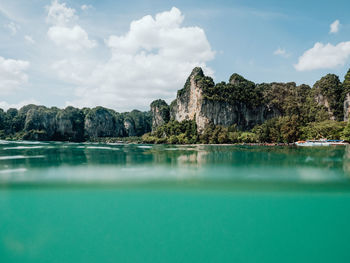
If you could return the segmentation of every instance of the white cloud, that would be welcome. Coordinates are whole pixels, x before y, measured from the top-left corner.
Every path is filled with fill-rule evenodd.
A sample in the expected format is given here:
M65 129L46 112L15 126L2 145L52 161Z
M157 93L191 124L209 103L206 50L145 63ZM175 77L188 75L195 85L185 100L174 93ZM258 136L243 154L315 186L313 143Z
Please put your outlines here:
M279 49L275 50L273 54L277 56L280 56L286 58L290 57L290 54L288 53L287 52L285 49L277 48Z
M169 99L174 97L177 90L182 88L187 77L195 66L201 66L207 74L212 74L212 70L206 66L206 62L212 60L215 55L206 37L204 30L198 27L187 27L181 26L184 18L179 9L173 7L170 11L162 12L153 17L149 15L131 22L129 30L125 35L112 35L106 41L106 45L111 49L111 57L106 61L91 61L87 63L85 58L64 58L53 65L53 69L58 72L62 80L69 81L77 86L75 93L77 99L66 103L80 107L87 106L104 105L119 110L129 110L133 108L147 108L152 100L158 98Z
M10 31L11 35L16 35L16 34L20 28L21 27L13 22L11 22L7 24L6 23L5 28L8 29Z
M52 23L52 25L47 32L49 39L53 41L55 45L72 51L78 51L82 49L88 49L92 48L96 46L96 41L89 39L88 34L80 25L70 25L72 21L76 20L75 9L67 7L65 3L60 4L58 0L52 2L51 6L47 7L48 14L47 19L48 23Z
M19 109L24 106L30 104L34 104L38 105L41 103L34 99L28 99L30 100L25 100L21 101L18 103L9 103L5 101L0 101L0 108L4 110L8 110L10 108L14 108Z
M337 33L339 30L340 24L339 20L335 20L330 26L330 30L329 33Z
M66 6L66 2L61 4L58 0L53 0L55 1L52 1L51 5L46 7L46 9L48 13L47 18L47 22L55 25L59 25L61 26L66 25L71 21L76 19L75 12L75 10Z
M88 36L87 32L79 26L75 24L75 26L71 28L62 26L54 26L49 28L48 33L48 37L58 46L60 46L72 51L77 51L81 49L88 48L86 49L92 48L96 46L96 42L92 40L89 39Z
M329 43L325 45L321 43L317 42L312 48L304 52L304 53L299 59L298 63L294 66L296 70L301 71L311 70L318 69L326 69L333 68L344 65L348 59L350 55L350 41L346 42L341 42L335 46Z
M92 5L87 5L85 4L81 6L81 8L83 11L87 11L87 10L92 8Z
M0 56L0 95L8 94L12 93L20 88L23 84L27 83L28 77L26 73L25 72L29 66L29 62L20 60L6 59Z
M35 44L35 42L31 36L27 35L25 35L24 38L27 43L31 44Z

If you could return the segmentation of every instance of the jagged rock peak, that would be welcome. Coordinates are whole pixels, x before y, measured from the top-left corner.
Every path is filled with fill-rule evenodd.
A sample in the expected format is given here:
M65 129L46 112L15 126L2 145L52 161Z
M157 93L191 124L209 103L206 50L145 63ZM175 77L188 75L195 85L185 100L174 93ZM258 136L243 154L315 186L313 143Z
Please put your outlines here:
M195 67L192 71L190 75L190 77L195 76L205 77L204 76L204 75L203 71L201 67Z
M158 100L154 100L150 105L151 109L155 107L168 106L168 104L166 103L167 102L161 99L156 99Z
M177 91L177 97L181 97L185 95L189 92L190 92L191 84L191 83L194 84L199 80L205 77L202 68L198 67L195 67L187 79L183 88Z
M230 83L233 85L240 85L242 83L246 82L250 82L250 81L246 79L242 76L236 73L232 74L229 80L229 84Z

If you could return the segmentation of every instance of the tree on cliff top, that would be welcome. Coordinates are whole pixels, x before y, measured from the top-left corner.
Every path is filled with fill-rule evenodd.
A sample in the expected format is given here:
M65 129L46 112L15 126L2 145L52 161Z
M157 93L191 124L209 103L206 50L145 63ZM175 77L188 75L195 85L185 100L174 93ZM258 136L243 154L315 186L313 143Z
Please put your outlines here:
M178 89L177 96L180 97L184 95L190 90L191 82L191 78L194 78L195 82L197 82L203 79L204 78L208 78L212 79L210 77L206 77L203 72L203 70L199 67L195 67L192 71L190 75L187 79L183 88L179 90ZM214 86L214 82L212 80L213 84Z
M327 74L314 84L313 88L316 95L319 94L323 95L328 101L329 103L330 109L333 113L334 116L336 120L343 120L343 111L344 91L342 83L340 81L338 76L333 74Z
M346 74L344 78L343 84L343 88L345 93L350 93L350 69L349 69Z
M215 85L204 85L203 89L203 93L204 97L210 100L219 101L224 101L233 104L238 102L241 103L245 103L249 107L255 107L261 105L262 101L262 93L258 86L253 82L246 79L238 74L234 73L230 78L230 83L221 82Z

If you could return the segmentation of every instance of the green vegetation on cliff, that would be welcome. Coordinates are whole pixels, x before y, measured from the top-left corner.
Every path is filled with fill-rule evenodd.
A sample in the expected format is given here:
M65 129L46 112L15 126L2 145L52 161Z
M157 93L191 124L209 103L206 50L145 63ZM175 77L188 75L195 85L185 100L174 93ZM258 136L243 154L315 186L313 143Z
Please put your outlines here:
M192 71L190 75L187 79L183 88L179 90L178 89L177 96L180 97L184 95L184 94L188 93L188 92L190 88L191 82L190 83L191 76L194 76L194 80L197 81L203 80L201 79L204 78L204 74L201 68L199 67L195 67Z
M146 133L150 131L151 131L152 125L152 117L150 113L151 112L143 112L136 110L132 110L134 111L123 113L122 112L121 116L124 121L124 126L126 130L126 135L129 136L141 136Z
M78 109L70 106L63 109L59 109L55 107L49 108L43 106L31 105L23 106L20 110L10 109L5 112L0 108L0 139L11 139L69 141L74 141L78 142L82 141L91 140L95 141L99 138L104 138L132 136L140 136L151 131L151 116L150 112L143 112L136 110L124 113L118 113L113 110L102 107Z
M187 120L180 122L173 120L160 127L154 132L145 134L142 138L143 143L153 143L158 144L162 143L173 144L195 144L199 143L204 144L261 143L292 143L298 140L319 139L323 138L334 139L341 139L350 140L350 126L343 122L328 120L320 122L311 122L304 126L300 124L298 116L295 115L291 116L287 116L274 118L267 121L261 125L258 125L249 131L242 131L237 129L235 125L225 127L218 125L209 124L201 134L197 132L195 120Z
M327 104L329 104L329 109L334 117L337 121L343 120L343 114L344 110L343 106L344 98L344 85L340 82L339 77L333 74L327 74L314 84L314 95L323 105L323 102L327 108Z
M201 89L204 100L222 102L240 107L244 105L249 108L264 108L273 109L276 114L262 123L249 130L239 130L234 122L229 126L215 125L211 122L200 132L189 129L188 122L196 123L195 119L182 122L172 120L143 137L144 142L157 143L247 143L290 143L298 140L326 138L331 139L341 139L350 140L350 126L343 122L344 114L344 99L350 91L350 69L346 75L343 84L336 75L329 74L317 81L313 87L306 85L297 86L294 82L286 83L268 83L256 84L237 74L231 76L228 83L222 82L215 84L212 78L205 76L200 68L195 68L187 80L183 89L178 92L178 99L183 100L187 99L192 83ZM170 104L170 110L176 110L177 99ZM174 130L178 132L168 132Z
M344 96L346 93L350 93L350 69L349 69L344 78L343 85L344 93L343 91Z
M30 104L19 109L0 110L0 139L11 139L78 141L92 140L97 141L118 141L122 138L128 137L137 142L142 135L142 141L148 143L190 144L197 143L210 143L214 144L229 143L289 143L302 139L316 139L321 138L350 140L350 125L343 121L345 112L349 112L349 103L344 103L345 98L349 98L350 88L350 69L346 74L344 82L340 82L339 77L333 74L328 74L315 83L312 88L307 85L297 85L293 82L285 83L268 83L256 84L235 73L230 78L228 83L222 82L215 84L212 78L205 76L201 68L197 67L193 69L184 86L177 94L177 98L169 105L163 100L156 100L151 103L151 111L143 112L136 110L129 112L121 113L102 107L78 109L70 106L64 109L52 108ZM189 107L190 91L193 86L201 90L200 97L195 100L196 105ZM191 114L185 115L177 110L187 110L192 109ZM200 106L207 105L206 112ZM184 121L180 122L176 120L180 116ZM212 114L221 118L212 118ZM211 118L206 119L209 114Z
M159 112L158 113L163 121L168 122L170 119L170 109L169 105L163 100L160 99L153 101L150 106L153 115L157 113L152 110L158 109Z
M237 74L233 74L230 78L230 83L221 82L215 85L213 81L210 77L202 77L200 84L204 83L203 88L203 94L206 99L211 100L218 101L222 101L230 103L244 103L250 107L255 107L260 105L264 102L261 99L263 95L261 88L254 83L245 79L241 76Z
M180 122L172 120L167 123L159 127L155 131L150 134L145 134L142 138L143 142L148 143L158 143L179 144L192 144L197 143L198 139L197 127L194 120L187 120Z

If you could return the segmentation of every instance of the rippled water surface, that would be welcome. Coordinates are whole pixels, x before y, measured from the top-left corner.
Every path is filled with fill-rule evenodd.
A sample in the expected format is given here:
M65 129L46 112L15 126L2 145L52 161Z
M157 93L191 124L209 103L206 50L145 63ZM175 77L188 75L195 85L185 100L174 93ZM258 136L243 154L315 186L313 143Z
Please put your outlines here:
M46 142L14 142L0 141L0 262L244 262L350 262L349 248L350 228L350 148L344 147L300 148L290 147L236 146L206 146L202 145L186 146L96 144Z

